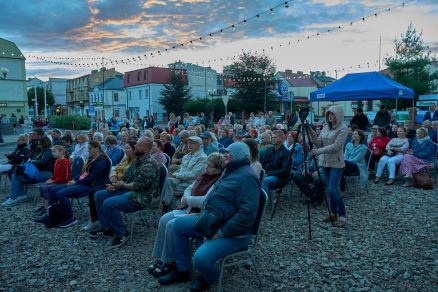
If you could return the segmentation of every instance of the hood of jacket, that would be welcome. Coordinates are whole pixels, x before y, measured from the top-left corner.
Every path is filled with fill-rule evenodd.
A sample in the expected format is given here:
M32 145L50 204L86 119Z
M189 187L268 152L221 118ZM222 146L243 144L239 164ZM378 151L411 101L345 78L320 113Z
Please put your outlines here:
M329 107L326 113L326 121L329 122L328 114L330 112L334 114L336 118L336 124L331 126L332 130L334 128L336 128L343 124L344 120L344 111L342 106L338 105L334 105Z

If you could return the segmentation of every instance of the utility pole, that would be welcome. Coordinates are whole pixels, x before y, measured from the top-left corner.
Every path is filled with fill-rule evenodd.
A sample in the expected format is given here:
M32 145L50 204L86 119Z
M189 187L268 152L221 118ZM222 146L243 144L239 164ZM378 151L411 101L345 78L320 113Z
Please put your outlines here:
M35 84L34 86L34 93L35 105L34 103L35 110L34 108L35 112L35 116L34 114L35 119L37 118L38 114L38 108L37 93L37 89Z
M44 115L47 120L47 103L46 90L47 84L44 84Z
M102 57L102 71L103 79L102 86L103 96L102 101L103 115L103 119L105 123L105 84L104 86L105 78L105 72L104 61L104 57ZM112 105L113 117L114 115L114 105Z

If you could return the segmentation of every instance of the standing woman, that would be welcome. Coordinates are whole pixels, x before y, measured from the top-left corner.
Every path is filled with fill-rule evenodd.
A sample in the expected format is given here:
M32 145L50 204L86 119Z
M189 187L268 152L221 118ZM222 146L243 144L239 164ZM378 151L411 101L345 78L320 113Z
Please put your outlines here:
M318 148L311 149L311 154L315 156L319 156L318 160L322 176L326 183L330 197L331 218L329 217L325 218L324 222L336 221L338 227L342 227L346 225L346 216L345 207L340 189L340 180L345 166L343 149L348 133L348 129L344 122L344 112L342 106L334 105L329 108L326 113L326 119L327 123L322 130L319 138L316 134L309 126L312 141Z

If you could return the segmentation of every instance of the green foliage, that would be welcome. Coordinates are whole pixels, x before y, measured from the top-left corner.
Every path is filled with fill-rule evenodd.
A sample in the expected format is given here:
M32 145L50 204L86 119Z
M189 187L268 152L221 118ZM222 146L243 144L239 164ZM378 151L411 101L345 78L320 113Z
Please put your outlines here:
M174 113L177 115L182 115L183 111L183 107L185 103L191 99L190 89L187 89L184 83L182 78L182 74L172 73L170 81L170 84L165 84L164 87L165 87L161 92L161 97L159 98L159 102L165 109L167 113Z
M428 70L428 65L431 65L435 59L422 39L422 32L418 33L411 23L404 35L401 35L401 39L394 40L395 55L387 58L385 63L388 67L393 75L396 81L414 90L416 99L420 95L432 92L435 89L432 80L438 79L438 73L431 74ZM399 108L407 108L413 105L411 100L399 100L398 103ZM395 108L395 100L385 100L381 102L389 108Z
M270 58L264 55L253 54L244 52L243 54L239 56L239 60L235 62L226 68L227 71L231 71L238 81L236 82L239 86L236 93L233 97L241 104L240 110L244 110L246 112L253 112L263 111L264 109L265 93L267 110L272 110L278 108L279 104L276 100L270 89L274 83L273 79L275 72L275 68Z
M191 100L185 103L183 108L184 112L188 112L191 115L195 115L198 113L203 112L209 119L210 113L214 112L214 120L216 121L220 119L221 117L225 115L225 107L223 102L221 98L215 98L213 99L205 99ZM237 112L241 110L241 107L239 103L236 99L229 99L227 106L228 111Z
M38 113L40 116L43 112L44 108L44 89L40 87L36 88L38 107ZM27 93L28 99L28 104L31 106L35 104L34 99L35 95L35 91L34 87L28 89ZM51 91L47 90L46 91L46 96L47 108L48 108L54 104L54 97Z
M86 130L90 129L91 124L91 120L89 117L76 115L65 115L63 116L49 116L49 121L50 125L52 128L56 128L74 130Z

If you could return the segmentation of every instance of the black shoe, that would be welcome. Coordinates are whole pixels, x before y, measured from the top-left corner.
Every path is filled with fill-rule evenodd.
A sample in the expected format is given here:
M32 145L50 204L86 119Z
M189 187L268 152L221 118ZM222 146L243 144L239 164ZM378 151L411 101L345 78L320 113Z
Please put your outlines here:
M153 264L150 265L147 270L149 274L151 274L152 275L156 269L161 267L164 264L159 260L157 261Z
M162 285L167 285L175 283L189 282L191 278L190 273L191 272L179 272L178 270L174 270L168 274L158 278L158 282Z
M107 230L99 229L95 231L90 231L88 234L90 238L95 239L99 238L100 237L107 238L107 239L112 237L113 235L113 231L111 230Z
M126 231L124 236L120 237L116 237L112 240L111 244L110 249L121 247L121 246L125 245L129 238L129 235L128 231Z
M210 285L207 281L206 282L202 276L198 276L194 281L193 280L190 287L190 291L195 292L199 292L207 290L210 286Z
M163 264L155 269L152 274L154 278L159 278L170 273L174 270L176 269L175 263L165 263L167 264Z

